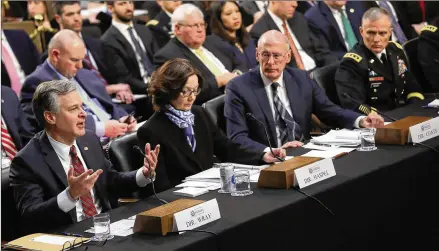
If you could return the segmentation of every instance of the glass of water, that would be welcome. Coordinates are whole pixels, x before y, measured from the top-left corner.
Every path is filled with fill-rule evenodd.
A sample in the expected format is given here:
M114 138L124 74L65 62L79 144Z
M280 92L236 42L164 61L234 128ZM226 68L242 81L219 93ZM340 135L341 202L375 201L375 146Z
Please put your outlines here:
M375 137L376 129L374 128L363 128L359 130L360 132L360 138L361 144L359 148L356 149L359 151L372 151L377 149L377 147L375 145Z
M93 215L94 229L95 234L96 235L91 238L92 241L101 241L108 240L114 238L114 235L111 235L110 228L110 214L108 213L102 213L94 216Z
M234 173L232 181L233 187L231 195L234 196L246 196L252 194L253 192L250 187L250 174L248 170L235 170Z

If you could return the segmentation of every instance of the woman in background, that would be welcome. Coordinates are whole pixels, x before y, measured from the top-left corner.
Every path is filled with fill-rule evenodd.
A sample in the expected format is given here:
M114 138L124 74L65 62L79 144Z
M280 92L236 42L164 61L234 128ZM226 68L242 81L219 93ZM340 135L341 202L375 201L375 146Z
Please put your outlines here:
M214 4L212 8L212 15L211 19L212 33L208 38L216 47L222 50L232 50L236 58L242 62L245 62L249 69L255 67L258 63L256 59L256 45L255 40L251 39L242 21L242 13L240 8L235 1L223 1Z
M160 145L160 153L156 170L156 188L161 191L171 188L179 184L187 177L212 167L214 154L221 161L255 165L274 162L276 160L271 153L257 152L248 151L241 148L216 127L202 107L192 106L203 85L203 81L199 72L192 66L188 60L178 58L168 61L153 73L148 92L151 96L156 111L152 117L139 128L137 135L139 142L139 147L143 148L148 141L152 147ZM285 149L274 149L277 156L285 157Z

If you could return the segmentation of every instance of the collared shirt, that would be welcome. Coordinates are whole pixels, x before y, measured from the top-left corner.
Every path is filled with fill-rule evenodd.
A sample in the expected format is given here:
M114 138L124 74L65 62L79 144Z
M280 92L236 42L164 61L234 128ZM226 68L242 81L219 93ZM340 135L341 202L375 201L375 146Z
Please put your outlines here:
M392 1L384 1L388 4L391 11L391 13L394 17L396 21L397 23L398 21L398 17L396 12L391 2ZM392 37L391 35L392 41L393 41L397 42L398 40L396 35L393 31L392 29ZM375 1L378 6L380 6L379 2L381 1Z
M294 34L294 33L288 23L287 21L287 27L291 35L300 56L303 62L306 71L313 70L316 66L316 64L313 58L310 57L302 47ZM277 16L272 12L268 9L267 10L267 11L279 29L284 35L286 33L285 32L282 26L283 20Z
M268 1L254 1L257 6L260 12L261 10L264 13L266 9L266 8L268 5Z
M122 23L118 22L113 19L112 21L112 25L121 32L124 37L130 44L136 56L137 61L140 72L140 74L145 83L148 83L148 75L144 67L145 67L143 63L142 55L138 54L141 52L137 52L136 48L134 44L134 41L132 40L128 30L131 26L135 38L137 39L144 52L146 53L146 48L145 48L141 38L139 36L134 28L133 23L127 24Z
M11 48L6 36L5 35L3 30L2 28L2 33L1 40L2 44L8 52L11 57L12 61L13 61L14 67L17 71L20 81L21 84L23 84L26 78L26 75L21 66L12 49L13 48ZM15 41L10 41L13 42Z
M7 155L2 145L0 143L1 147L1 167L3 168L1 169L10 167L11 163L11 161ZM1 119L3 124L6 129L7 130L8 130L7 126L2 116L1 115Z
M99 137L103 137L105 134L105 122L110 119L111 119L111 115L107 113L103 106L100 103L97 99L91 99L89 95L87 93L82 87L76 80L75 78L71 79L68 79L63 75L56 70L47 58L47 62L50 68L57 74L60 79L70 81L74 83L81 98L81 99L84 103L89 102L93 102L96 104L97 108L102 110L100 112L105 115L107 119L103 121L100 120L96 114L92 114L92 116L95 122L95 134Z
M62 211L67 213L74 208L76 208L76 214L78 222L86 219L83 211L82 204L80 200L74 200L68 193L68 188L67 188L57 196L57 202L58 206ZM46 131L49 141L51 145L55 151L65 171L66 175L68 175L68 171L71 167L70 146L63 143L57 141L50 136ZM146 178L143 174L142 167L136 172L136 182L139 187L143 187L150 183L150 179ZM95 206L98 214L102 211L101 203L95 194L96 194L94 187L90 192ZM82 164L84 168L84 172L88 170L87 165L82 156L81 151L77 144L76 140L72 143L76 148L77 155Z
M374 54L378 59L378 61L379 59L381 63L383 63L381 59L382 54L385 54L387 58L387 56L386 49L385 49L379 53L374 53Z
M273 116L274 120L276 116L276 109L274 105L274 100L273 91L271 85L274 82L278 82L279 86L277 89L277 91L279 98L283 104L283 105L289 114L292 115L292 112L289 100L286 89L285 84L283 80L283 71L280 76L277 80L273 81L264 76L264 75L260 66L259 68L260 72L264 85L264 86ZM282 142L280 136L280 132L279 127L276 123L276 132L277 146L280 147L282 146ZM269 151L269 148L267 148L263 151Z
M85 46L86 46L86 54L89 58L91 63L95 69L99 71L99 69L95 60L90 50L88 49L84 39L83 38L82 34L80 31L79 35L83 41Z
M341 33L344 41L344 43L347 49L349 48L349 44L347 43L346 34L343 23L341 13L342 15L341 11L347 17L348 17L346 11L346 6L344 6L340 9L342 10L335 9L331 7L328 4L328 6L331 11L334 18L335 19Z
M223 74L229 72L218 58L211 52L204 47L202 46L198 49L201 49L206 57L213 63L221 70ZM193 49L189 47L187 48L198 58L199 58L201 62L202 60L198 54L196 53L196 49Z

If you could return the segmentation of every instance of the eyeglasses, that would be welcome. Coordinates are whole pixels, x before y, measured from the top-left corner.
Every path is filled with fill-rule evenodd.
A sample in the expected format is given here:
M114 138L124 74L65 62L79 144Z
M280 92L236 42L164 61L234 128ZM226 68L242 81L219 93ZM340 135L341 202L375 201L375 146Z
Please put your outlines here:
M181 93L183 96L184 97L188 97L192 95L193 93L196 97L197 96L200 94L201 90L201 88L196 88L198 89L185 89L181 91Z
M272 56L274 60L275 61L279 61L283 59L287 54L289 51L288 49L284 54L276 53L272 53L264 51L259 53L264 61L269 61Z
M179 24L179 25L188 27L192 29L196 27L196 29L200 29L201 28L205 29L209 26L208 25L207 23L198 23L196 24L189 25L187 24Z

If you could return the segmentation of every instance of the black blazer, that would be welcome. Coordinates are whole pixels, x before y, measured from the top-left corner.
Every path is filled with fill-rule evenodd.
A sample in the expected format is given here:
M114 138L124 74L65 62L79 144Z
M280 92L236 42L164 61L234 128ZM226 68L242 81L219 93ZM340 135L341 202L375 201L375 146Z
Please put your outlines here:
M171 24L171 18L162 10L161 10L158 15L153 18L155 19L150 20L147 24L151 31L158 44L159 48L163 47L168 43L171 38L172 29Z
M125 38L119 30L112 25L102 36L101 39L103 42L103 51L108 70L108 79L110 83L126 83L130 85L132 92L145 95L147 86L141 76L139 66L133 49L130 43ZM134 28L138 35L141 39L146 50L147 55L152 64L153 62L153 56L158 49L158 46L149 28L144 26L145 25L134 24Z
M36 68L39 64L39 54L35 46L32 41L29 37L24 31L20 30L4 30L4 33L13 52L26 76L32 73ZM5 66L2 60L1 67L1 85L11 86L9 76Z
M204 79L205 86L199 96L197 97L196 104L201 104L223 93L218 87L216 79L212 72L206 67L200 59L195 55L182 43L176 38L172 38L167 45L157 52L154 57L154 61L157 68L159 67L167 61L174 58L181 58L189 60L196 69L199 70ZM223 64L227 70L231 72L236 69L246 73L247 69L245 62L238 61L235 59L232 51L221 51L216 48L208 36L203 46L215 55Z
M307 21L302 13L296 11L293 17L287 21L294 34L299 42L301 46L310 57L313 58L316 64L316 67L321 67L332 63L338 61L335 55L329 51L329 47L325 41L325 40L319 38L311 32ZM280 31L278 27L271 17L267 11L254 25L251 30L250 33L254 40L258 41L262 34L270 30L276 30ZM291 60L288 66L293 67L297 67L294 57L291 57Z
M77 222L76 207L67 213L65 213L58 207L57 200L58 194L65 190L68 185L66 173L55 151L52 147L45 131L41 131L17 155L12 162L10 173L10 182L13 189L16 206L21 216L21 222L22 228L26 233L45 232L53 230L59 227ZM136 181L136 171L121 173L117 172L113 169L112 165L104 156L99 139L91 132L87 131L85 135L76 139L78 147L87 166L86 168L95 170L102 169L103 172L96 182L94 187L95 195L99 200L102 207L102 211L108 211L111 207L108 199L110 193L116 193L122 190L131 192L138 189Z
M439 1L424 1L425 7L425 21L423 18L422 11L418 1L392 1L393 6L398 8L401 12L406 17L410 24L416 24L420 23L424 21L431 23L435 18L439 16Z
M159 143L161 148L157 167L156 186L160 191L171 188L180 183L186 177L197 173L212 167L214 154L222 161L249 164L262 164L262 152L253 152L244 150L235 143L226 137L223 132L216 127L202 108L198 106L193 106L192 111L195 116L195 124L194 128L196 140L196 149L193 153L184 135L183 129L178 128L163 112L157 112L138 130L137 134L139 141L139 146L143 149L148 141L153 149Z
M2 104L1 114L6 124L9 133L18 151L35 135L30 131L32 131L32 127L30 123L30 119L28 115L22 111L19 101L15 92L10 88L5 86L1 86L1 106Z

